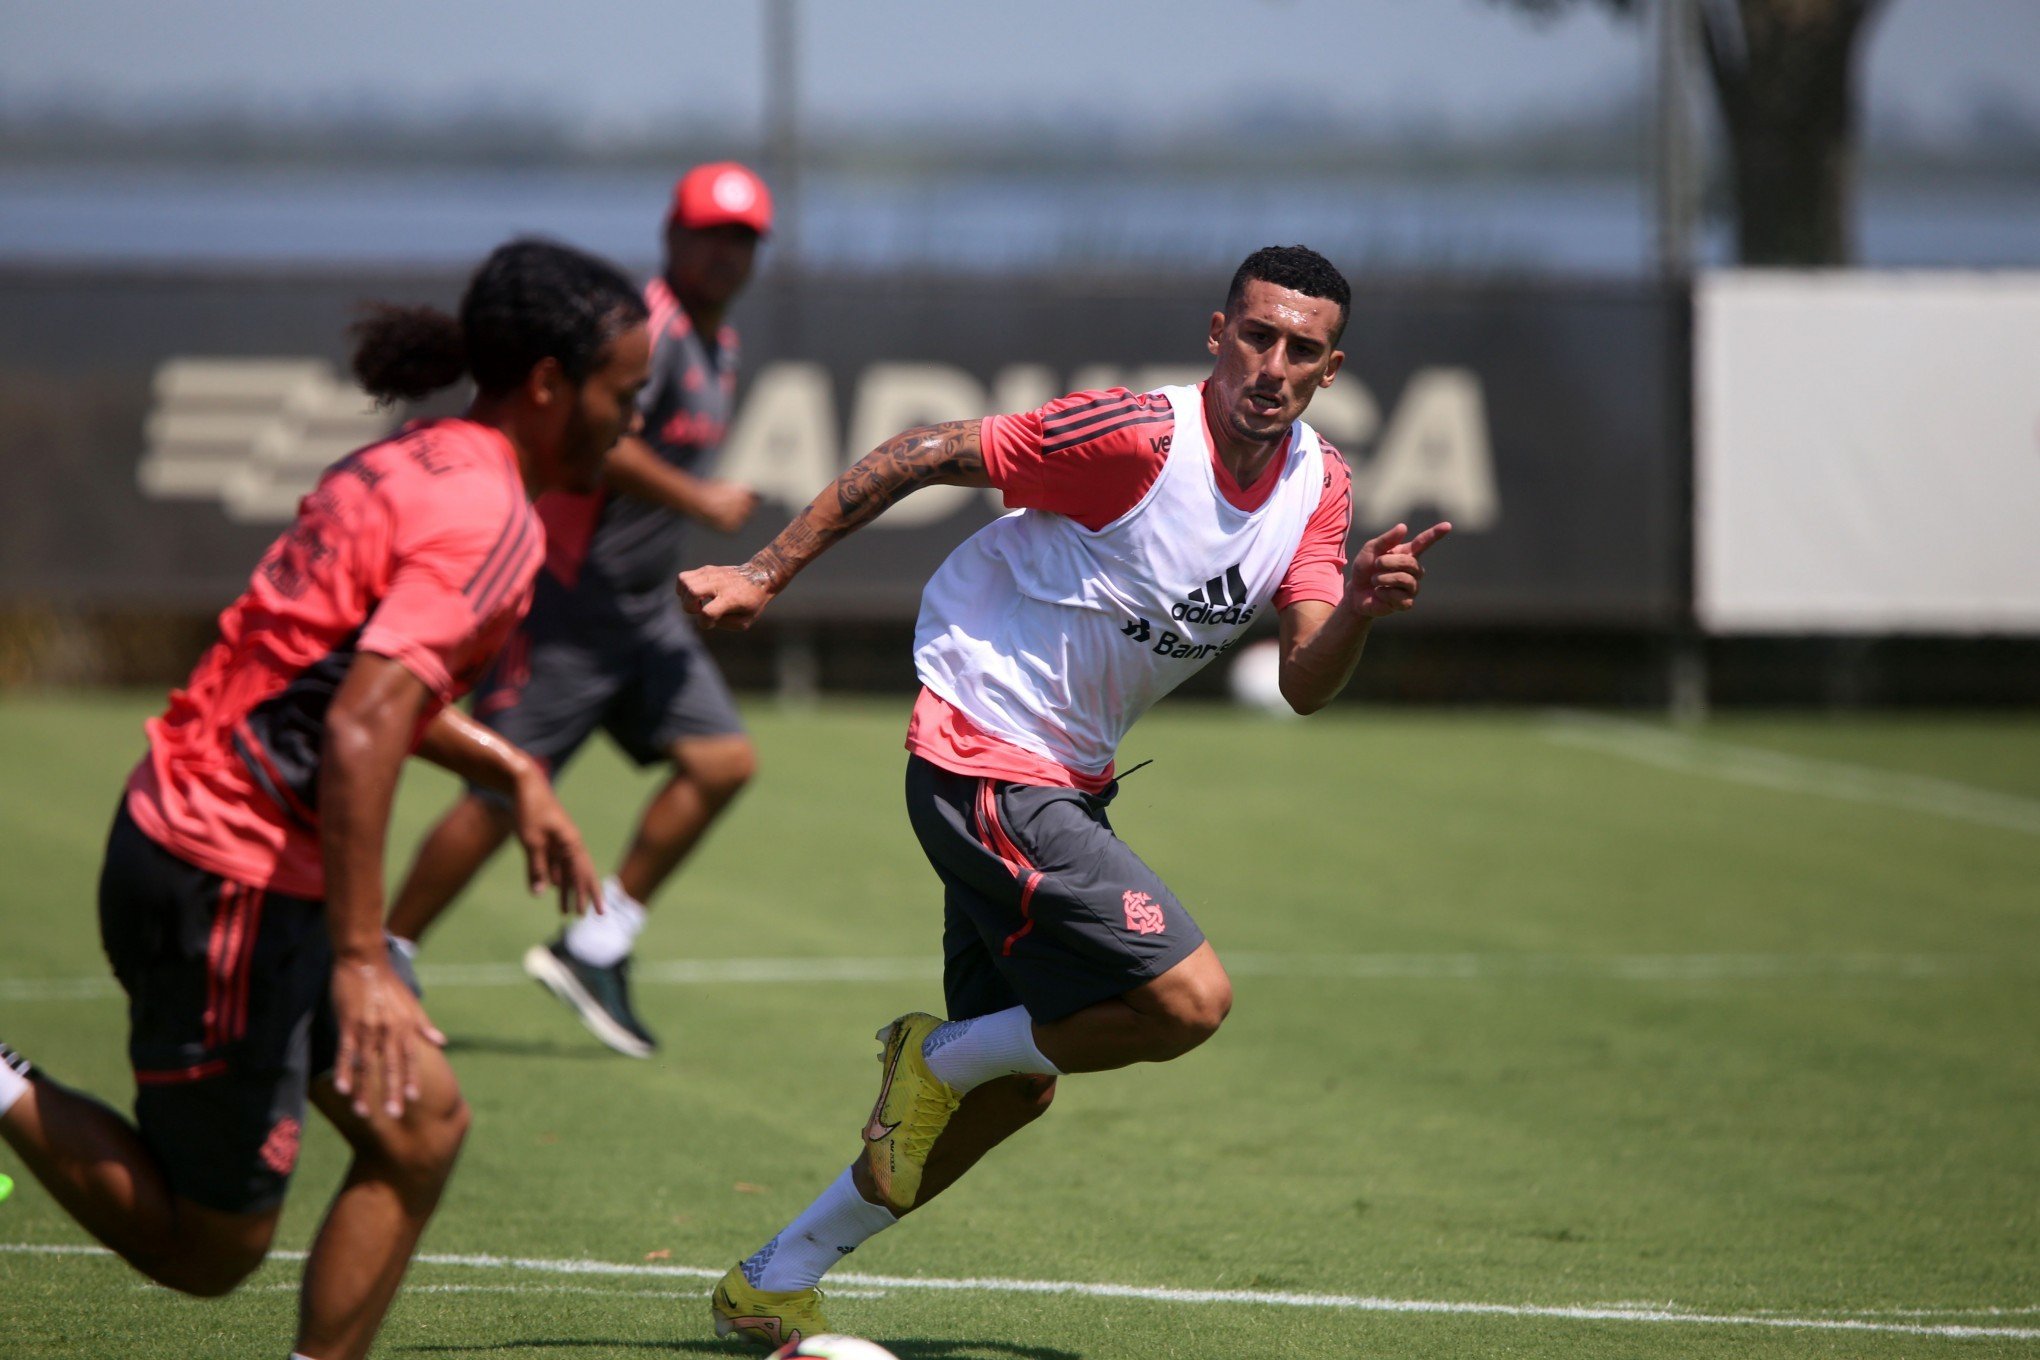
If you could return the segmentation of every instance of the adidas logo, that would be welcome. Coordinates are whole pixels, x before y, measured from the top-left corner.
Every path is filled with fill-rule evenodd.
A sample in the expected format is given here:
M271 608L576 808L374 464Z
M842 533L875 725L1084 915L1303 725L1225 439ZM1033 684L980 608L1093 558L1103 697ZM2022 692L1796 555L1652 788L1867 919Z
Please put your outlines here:
M1249 623L1256 614L1238 563L1189 592L1186 598L1172 605L1170 619L1185 625L1203 624L1238 629ZM1231 649L1241 635L1236 631L1219 642L1199 642L1166 628L1159 629L1144 618L1129 618L1121 630L1123 636L1151 648L1155 653L1175 659L1202 662Z
M1234 564L1221 576L1213 577L1171 608L1171 619L1189 624L1238 625L1249 622L1255 611L1248 601L1248 593L1238 564Z

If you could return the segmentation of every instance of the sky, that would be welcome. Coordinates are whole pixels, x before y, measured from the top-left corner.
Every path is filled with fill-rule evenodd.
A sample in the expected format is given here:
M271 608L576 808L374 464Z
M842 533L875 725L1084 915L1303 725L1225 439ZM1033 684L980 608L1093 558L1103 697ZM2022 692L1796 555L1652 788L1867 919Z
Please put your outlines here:
M1137 134L1225 123L1238 109L1480 131L1529 117L1580 111L1621 98L1646 78L1646 31L1589 6L1545 24L1484 0L1032 0L798 0L803 121L810 126L1094 121L1102 128ZM346 0L7 0L0 8L0 109L18 111L62 100L139 114L181 103L280 113L364 105L420 115L472 102L540 106L591 135L656 133L683 119L754 131L764 115L763 0ZM1959 132L1987 94L2011 99L2039 120L2040 3L2030 0L1892 0L1869 47L1868 92L1873 115L1900 113L1929 131Z

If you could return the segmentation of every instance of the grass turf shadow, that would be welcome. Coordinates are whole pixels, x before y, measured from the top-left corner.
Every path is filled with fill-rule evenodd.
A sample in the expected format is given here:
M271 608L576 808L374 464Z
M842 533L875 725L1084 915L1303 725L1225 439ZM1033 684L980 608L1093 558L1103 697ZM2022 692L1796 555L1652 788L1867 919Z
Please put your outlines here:
M733 1360L761 1359L766 1353L728 1340L695 1338L669 1341L633 1341L593 1338L576 1339L550 1338L453 1345L409 1344L388 1349L423 1354L451 1354L504 1352L522 1350L568 1350L602 1348L659 1352L693 1353L729 1357ZM1017 1360L1083 1360L1082 1354L1052 1347L1024 1345L1002 1341L920 1338L877 1340L901 1360L979 1360L987 1354Z
M567 1039L513 1039L484 1035L450 1033L442 1051L450 1055L469 1054L487 1054L520 1057L551 1057L591 1060L614 1060L619 1056L591 1037L584 1042Z

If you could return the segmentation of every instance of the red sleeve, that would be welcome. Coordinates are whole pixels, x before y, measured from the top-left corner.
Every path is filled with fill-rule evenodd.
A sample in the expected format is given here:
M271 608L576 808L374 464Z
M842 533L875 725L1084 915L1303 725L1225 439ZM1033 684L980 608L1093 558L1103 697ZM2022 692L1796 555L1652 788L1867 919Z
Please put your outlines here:
M1175 415L1167 398L1159 393L1133 394L1123 388L1070 394L1031 412L986 417L980 429L987 473L1008 507L1037 509L1062 514L1095 531L1130 511L1148 491L1167 460Z
M402 507L396 515L388 586L365 627L359 649L398 661L426 684L441 701L451 702L458 690L456 677L473 670L483 627L529 579L531 563L543 550L543 532L535 515L521 503L508 504L500 487L476 488L443 488L468 493L439 495Z
M1351 472L1342 454L1320 437L1324 456L1325 480L1320 500L1307 523L1298 549L1273 599L1277 611L1303 600L1316 600L1336 605L1344 596L1345 547L1351 527Z

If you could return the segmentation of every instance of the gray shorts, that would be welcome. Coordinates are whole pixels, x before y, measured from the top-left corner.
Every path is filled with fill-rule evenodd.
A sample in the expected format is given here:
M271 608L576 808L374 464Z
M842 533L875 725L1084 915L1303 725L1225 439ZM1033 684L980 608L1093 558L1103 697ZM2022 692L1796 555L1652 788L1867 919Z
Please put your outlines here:
M913 755L906 773L906 800L913 829L945 889L945 1000L950 1019L963 1019L1023 1005L1036 1021L1053 1021L1126 992L1168 971L1203 943L1202 931L1167 886L1113 831L1104 811L1117 787L1100 794L959 775Z
M531 614L503 649L474 693L474 717L535 757L556 775L598 727L609 735L629 758L642 767L664 760L679 739L743 734L744 728L727 685L690 623L676 606L639 624L579 619L564 593L543 573ZM473 791L500 802L500 796L478 788Z

